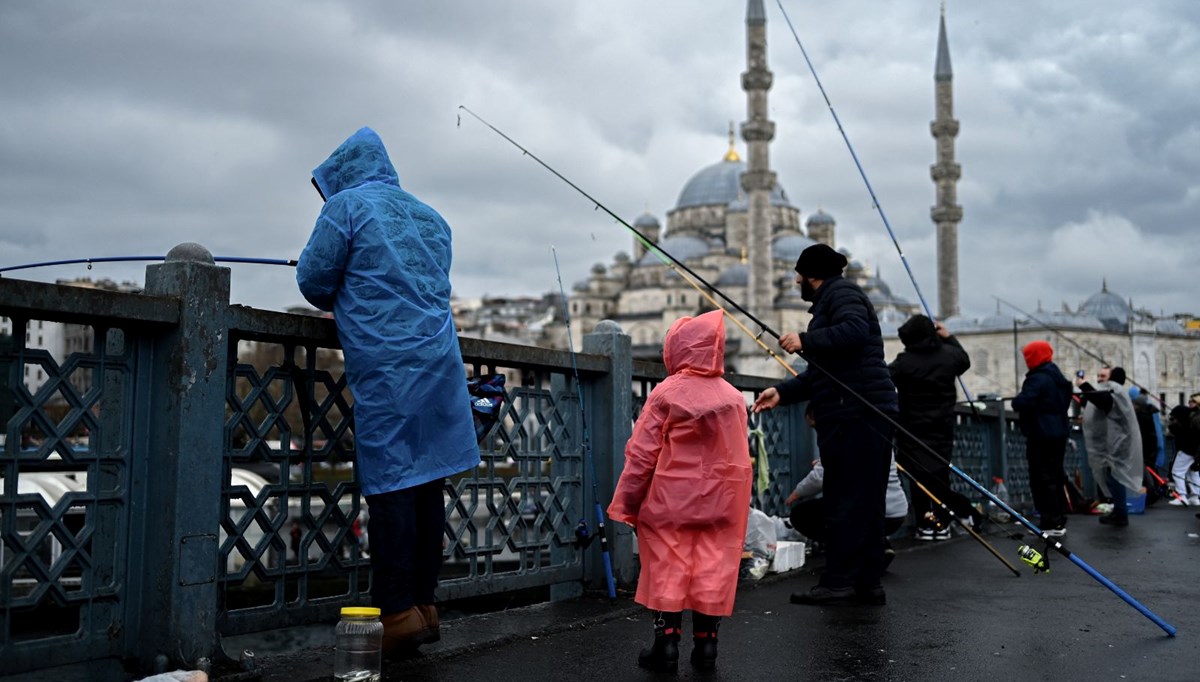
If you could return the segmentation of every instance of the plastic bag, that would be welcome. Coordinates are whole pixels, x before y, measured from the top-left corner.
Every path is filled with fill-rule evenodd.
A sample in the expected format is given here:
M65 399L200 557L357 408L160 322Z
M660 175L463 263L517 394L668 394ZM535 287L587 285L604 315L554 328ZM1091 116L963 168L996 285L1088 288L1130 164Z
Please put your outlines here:
M801 542L805 539L803 535L798 532L792 527L789 519L776 516L771 516L775 528L776 538L777 542L789 541L794 542Z
M751 508L749 514L744 549L751 552L756 556L764 558L769 562L774 556L777 541L776 526L771 517L759 510Z

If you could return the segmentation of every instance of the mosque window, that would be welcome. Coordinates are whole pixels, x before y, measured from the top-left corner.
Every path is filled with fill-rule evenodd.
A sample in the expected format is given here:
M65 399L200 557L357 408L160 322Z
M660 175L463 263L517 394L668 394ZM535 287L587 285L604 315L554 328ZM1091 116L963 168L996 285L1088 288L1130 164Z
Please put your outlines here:
M667 305L668 307L672 305L673 305L673 298L672 294L667 294Z
M977 359L979 366L978 373L982 376L988 376L989 372L989 365L990 359L988 351L984 350L978 352Z

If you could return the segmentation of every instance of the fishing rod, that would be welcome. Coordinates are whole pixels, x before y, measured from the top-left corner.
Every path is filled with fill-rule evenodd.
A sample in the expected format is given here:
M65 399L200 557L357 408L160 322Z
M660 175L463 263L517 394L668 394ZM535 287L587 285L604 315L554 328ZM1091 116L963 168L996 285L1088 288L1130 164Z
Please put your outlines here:
M583 385L579 376L570 325L570 318L565 291L563 285L556 250L552 245L551 249L553 254L563 308L564 320L567 331L573 373L580 406L584 457L588 462L593 494L594 508L603 561L608 596L611 601L616 599L615 583L612 566L611 556L609 552L605 522L605 516L600 500L593 452L591 448L591 441L587 425L586 410L583 393Z
M861 163L812 62L799 37L781 0L776 0L779 8L801 52L840 133L871 199L872 205L878 213L896 250L918 298L928 318L933 321L937 320L924 296L894 231ZM961 375L956 378L968 402L974 411L973 398ZM979 417L978 411L974 413Z
M960 517L912 474L896 462L897 469L902 472L937 505L942 509L974 538L1016 575L1020 577L1020 572L1008 561L964 519ZM894 426L899 431L931 452L941 461L946 461L929 446L918 439L848 386L802 353L797 353L812 365L846 390L861 400ZM686 281L746 334L754 338L752 332L727 310L718 303L711 295L685 275L677 272L678 275ZM784 362L784 367L793 377L798 375L798 371ZM760 346L765 346L759 339L755 338ZM664 260L667 265L672 265Z
M464 110L578 192L633 233L646 248L674 270L687 283L719 309L773 358L785 367L790 368L789 364L762 341L762 333L768 333L778 341L779 335L715 287L700 277L609 209L517 142L461 104L459 109ZM953 473L1016 519L1032 533L1045 541L1047 547L1058 551L1173 637L1177 629L1164 621L1123 590L1067 549L1060 538L1047 534L965 472L915 436L863 396L801 351L796 354L808 362L811 368L821 372L842 390L859 401L869 410L893 426L897 432L909 437L941 462L945 462ZM762 329L758 334L752 332L725 308L713 299L712 294L718 295ZM694 279L682 275L686 270ZM713 293L705 291L701 283Z
M1191 506L1184 497L1180 495L1177 491L1170 487L1167 481L1160 476L1153 468L1148 465L1144 467L1147 471L1157 483L1165 489L1185 506Z
M137 262L164 261L167 256L116 256L112 257L81 258L23 264L14 266L0 267L0 273L28 269L64 265L85 264L90 271L94 263L121 262ZM280 259L241 257L214 256L213 261L221 262L291 266L296 266L297 261L293 259Z
M1013 309L1045 329L1054 333L1064 340L1071 344L1076 348L1099 362L1104 366L1111 366L1106 359L1085 347L1053 326L1046 323L1029 313L1001 298L993 295L996 301ZM1150 389L1140 384L1127 376L1130 383L1140 389L1142 393L1151 396L1166 409L1167 405L1165 401L1152 393Z
M941 500L929 489L918 480L916 476L909 472L897 462L897 469L902 472L923 492L937 505L973 537L985 547L988 551L1005 565L1017 578L1021 575L1018 569L1000 554L997 549L979 534L967 520L960 517L947 505Z
M776 0L781 12L814 78L871 197L873 205L878 212L899 254L906 271L928 316L934 318L906 259L893 230L845 131L789 16L781 0ZM1062 546L1061 542L1056 540L1053 544L1055 549L1063 554L1161 627L1172 637L1175 633L1175 628L1166 623ZM950 467L966 481L990 498L997 500L993 494L950 463ZM1015 514L1018 519L1032 531L1046 539L1048 548L1052 545L1048 536L1022 516ZM970 402L972 397L960 375L958 380L964 394ZM973 401L969 403L974 410Z

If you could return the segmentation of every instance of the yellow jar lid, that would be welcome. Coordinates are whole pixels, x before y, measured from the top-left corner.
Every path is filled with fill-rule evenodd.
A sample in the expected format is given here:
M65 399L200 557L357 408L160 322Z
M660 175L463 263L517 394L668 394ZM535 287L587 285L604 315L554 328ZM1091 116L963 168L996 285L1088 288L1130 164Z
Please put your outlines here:
M340 611L341 616L356 617L376 617L380 616L381 612L380 608L370 607L343 607Z

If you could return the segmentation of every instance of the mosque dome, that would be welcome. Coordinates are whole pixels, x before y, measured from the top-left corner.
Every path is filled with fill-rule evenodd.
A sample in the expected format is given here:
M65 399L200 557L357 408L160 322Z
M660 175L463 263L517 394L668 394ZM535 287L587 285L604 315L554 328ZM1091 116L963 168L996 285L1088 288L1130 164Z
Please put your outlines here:
M994 313L981 319L978 326L980 330L984 331L1005 330L1011 330L1015 322L1019 322L1014 317L998 310Z
M1040 311L1036 314L1037 320L1053 327L1083 329L1104 330L1104 325L1098 318L1086 315L1079 315L1064 311L1054 311L1046 313Z
M818 211L810 216L806 221L806 225L810 227L814 226L835 225L836 222L832 216L822 210L818 209Z
M732 287L747 286L749 279L749 269L747 264L741 263L735 263L722 272L719 277L716 284L719 287Z
M633 225L636 228L658 228L660 224L656 217L649 212L645 212L636 219Z
M723 160L702 169L690 178L684 186L676 203L675 210L698 206L715 205L725 206L738 201L741 194L740 176L746 169L746 163L742 161L735 154L726 156ZM786 193L777 182L770 196L770 204L778 206L791 206Z
M798 260L802 251L810 246L816 244L815 241L804 236L796 234L780 235L774 239L772 243L772 254L774 259L785 261L794 262Z
M670 254L680 261L686 261L690 259L701 257L709 253L709 245L704 239L687 235L677 235L666 238L657 244L661 250ZM661 260L655 252L649 251L639 260L639 265L661 265Z
M1171 318L1160 319L1155 322L1155 329L1157 333L1174 334L1184 334L1187 330L1178 320Z
M1088 298L1080 309L1080 314L1089 315L1105 322L1114 322L1124 325L1128 323L1132 313L1130 306L1118 295L1108 291L1106 280L1102 285L1102 290Z

